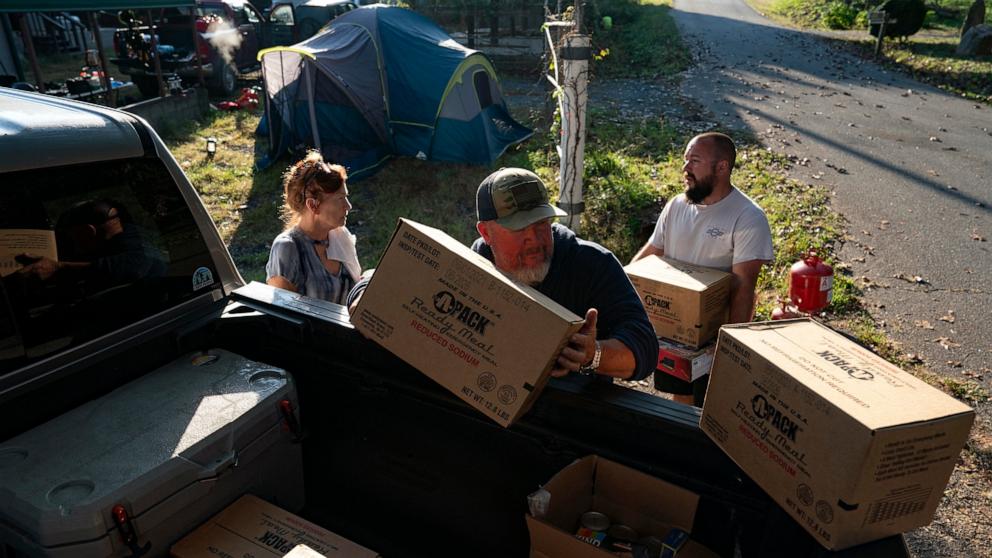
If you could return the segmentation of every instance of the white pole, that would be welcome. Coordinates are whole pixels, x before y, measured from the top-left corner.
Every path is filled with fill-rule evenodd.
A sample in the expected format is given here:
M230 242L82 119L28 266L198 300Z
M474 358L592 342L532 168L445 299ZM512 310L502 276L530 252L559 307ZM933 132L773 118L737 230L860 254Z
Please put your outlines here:
M591 56L590 36L575 33L565 37L560 57L562 68L562 103L561 126L562 132L560 153L561 157L559 185L560 196L558 205L570 215L563 220L566 225L578 234L581 214L584 210L583 196L584 146L586 131L586 118L588 71L588 62Z

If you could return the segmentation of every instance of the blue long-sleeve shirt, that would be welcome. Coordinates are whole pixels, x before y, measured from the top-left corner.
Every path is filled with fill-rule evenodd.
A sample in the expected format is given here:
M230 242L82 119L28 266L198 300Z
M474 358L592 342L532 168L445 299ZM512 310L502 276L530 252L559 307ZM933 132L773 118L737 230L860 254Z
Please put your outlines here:
M598 339L618 339L633 352L636 364L632 380L644 379L656 369L659 348L657 338L641 302L617 258L609 251L598 244L580 239L568 228L556 223L552 227L554 246L551 266L544 280L536 289L579 316L585 316L587 309L594 308L598 309L597 334ZM472 245L473 250L492 261L493 255L490 246L480 237Z

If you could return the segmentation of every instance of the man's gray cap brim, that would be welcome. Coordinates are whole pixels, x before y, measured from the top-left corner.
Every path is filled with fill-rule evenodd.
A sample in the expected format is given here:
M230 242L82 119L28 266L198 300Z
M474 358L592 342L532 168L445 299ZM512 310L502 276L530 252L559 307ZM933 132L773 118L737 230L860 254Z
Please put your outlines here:
M544 204L528 210L522 211L518 211L506 217L494 220L496 223L505 228L512 230L519 230L525 228L530 225L544 219L555 217L565 217L569 214L557 207L548 204Z

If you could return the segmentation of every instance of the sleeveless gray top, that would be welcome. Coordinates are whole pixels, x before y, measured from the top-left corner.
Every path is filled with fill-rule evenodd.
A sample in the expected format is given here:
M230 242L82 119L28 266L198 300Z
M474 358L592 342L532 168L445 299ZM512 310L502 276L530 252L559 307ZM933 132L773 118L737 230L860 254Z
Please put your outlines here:
M298 228L294 227L277 236L273 242L266 267L267 279L278 275L291 282L299 293L310 297L343 304L354 282L342 263L338 274L331 274L321 262L314 249L315 242Z

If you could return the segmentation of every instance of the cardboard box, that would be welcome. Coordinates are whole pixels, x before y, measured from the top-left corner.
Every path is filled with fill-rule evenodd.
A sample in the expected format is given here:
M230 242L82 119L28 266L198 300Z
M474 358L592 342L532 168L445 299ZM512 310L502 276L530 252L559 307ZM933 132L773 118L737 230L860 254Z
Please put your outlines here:
M216 558L220 556L252 556L256 558L280 558L302 544L310 548L296 551L304 556L307 549L324 556L339 558L378 558L377 553L335 534L251 495L245 495L175 544L170 551L173 558Z
M710 373L715 351L715 343L710 343L699 349L694 349L685 345L659 338L659 357L655 374L668 374L684 381L691 382Z
M929 524L973 423L974 413L969 407L903 371L845 337L810 319L733 325L722 328L701 419L701 428L760 486L827 549L841 549Z
M692 492L603 458L593 455L577 460L560 471L542 488L550 494L544 517L540 519L528 514L526 518L531 541L530 558L604 558L617 556L607 550L578 539L575 535L580 526L580 515L591 510L603 513L614 523L626 525L634 529L640 537L653 536L663 540L673 527L691 534L699 496ZM717 555L690 539L677 554L681 558L709 558Z
M512 281L496 270L492 263L441 231L402 218L352 318L352 322L361 332L416 368L501 425L508 426L528 410L547 382L551 368L571 334L581 327L582 319L537 291Z
M667 258L648 256L626 266L625 270L641 299L650 320L658 336L685 344L693 348L699 348L717 335L720 326L726 323L729 317L731 274L719 270L693 265Z

